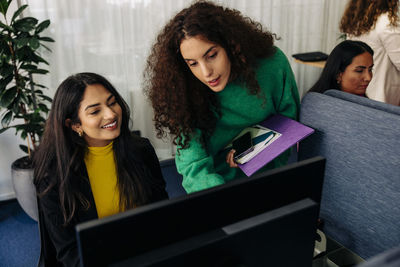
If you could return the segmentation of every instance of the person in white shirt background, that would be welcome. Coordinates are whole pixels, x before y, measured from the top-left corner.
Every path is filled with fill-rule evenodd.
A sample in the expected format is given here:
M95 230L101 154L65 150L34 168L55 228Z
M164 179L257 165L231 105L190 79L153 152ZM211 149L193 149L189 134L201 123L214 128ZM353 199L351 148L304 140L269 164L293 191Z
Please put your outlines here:
M372 1L362 0L350 0L346 8L340 24L340 30L347 35L347 39L363 41L369 45L374 51L373 59L374 63L373 78L369 84L366 93L368 98L395 105L400 105L400 32L399 9L399 0L376 0Z

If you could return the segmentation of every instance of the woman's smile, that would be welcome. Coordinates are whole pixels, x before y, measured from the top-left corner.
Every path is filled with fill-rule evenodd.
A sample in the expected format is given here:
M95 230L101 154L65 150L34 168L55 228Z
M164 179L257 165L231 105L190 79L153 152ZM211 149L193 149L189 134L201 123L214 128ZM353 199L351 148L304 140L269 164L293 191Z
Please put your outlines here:
M117 128L117 120L114 121L114 122L107 124L101 127L101 128L106 129L113 130Z

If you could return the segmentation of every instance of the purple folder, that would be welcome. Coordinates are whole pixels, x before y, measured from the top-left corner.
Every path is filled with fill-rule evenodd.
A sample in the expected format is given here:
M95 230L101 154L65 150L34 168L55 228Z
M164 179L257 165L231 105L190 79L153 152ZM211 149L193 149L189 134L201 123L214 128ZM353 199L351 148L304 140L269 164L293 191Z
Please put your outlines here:
M251 160L244 164L238 164L240 169L248 176L250 176L282 153L300 141L314 132L315 130L287 117L278 114L270 117L266 120L259 124L265 127L278 132L282 134L282 135L258 154Z

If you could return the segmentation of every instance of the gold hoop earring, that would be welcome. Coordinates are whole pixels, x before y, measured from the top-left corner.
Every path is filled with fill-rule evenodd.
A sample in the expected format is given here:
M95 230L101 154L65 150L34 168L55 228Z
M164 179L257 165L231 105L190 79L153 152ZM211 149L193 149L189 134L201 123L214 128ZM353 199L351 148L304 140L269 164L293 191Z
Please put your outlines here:
M79 138L80 137L82 137L83 133L83 131L78 131Z

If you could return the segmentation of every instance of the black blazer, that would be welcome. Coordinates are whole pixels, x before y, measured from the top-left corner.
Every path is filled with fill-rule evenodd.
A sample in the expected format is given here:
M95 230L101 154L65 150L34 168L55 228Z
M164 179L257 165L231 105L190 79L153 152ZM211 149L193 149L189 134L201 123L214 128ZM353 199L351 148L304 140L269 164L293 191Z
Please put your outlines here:
M83 163L82 172L87 179L79 179L81 191L90 204L90 208L79 207L71 223L67 227L63 226L64 221L60 206L58 188L54 187L46 194L42 198L38 198L39 218L39 225L41 244L41 252L38 266L49 266L53 267L60 266L79 266L80 262L77 249L75 226L79 223L98 218L94 200L89 181L86 168ZM158 159L153 148L148 139L133 136L132 139L132 151L137 157L138 162L145 165L153 178L152 187L152 195L150 203L169 198L165 188L165 182L162 175ZM56 175L54 172L48 175ZM41 188L37 188L40 193Z

